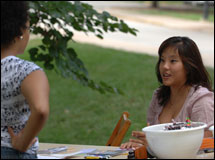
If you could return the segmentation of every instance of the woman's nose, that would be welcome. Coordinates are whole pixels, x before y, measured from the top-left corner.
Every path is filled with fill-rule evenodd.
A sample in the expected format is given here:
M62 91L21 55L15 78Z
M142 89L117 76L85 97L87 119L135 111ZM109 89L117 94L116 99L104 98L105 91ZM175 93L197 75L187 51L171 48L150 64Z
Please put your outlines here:
M169 69L169 64L170 63L166 62L164 63L163 64L163 68L165 69Z

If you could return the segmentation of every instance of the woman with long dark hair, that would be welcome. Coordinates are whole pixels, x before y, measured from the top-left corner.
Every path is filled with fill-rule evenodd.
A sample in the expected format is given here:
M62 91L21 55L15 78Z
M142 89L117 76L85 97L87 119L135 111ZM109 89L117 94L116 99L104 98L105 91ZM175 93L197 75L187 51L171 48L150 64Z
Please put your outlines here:
M156 66L156 72L158 80L161 84L159 88L154 92L150 106L148 110L147 119L147 124L153 125L163 123L169 123L173 120L177 122L185 122L187 117L189 117L191 121L198 122L203 122L207 124L207 127L205 128L204 137L209 137L213 134L207 129L214 124L214 94L212 90L211 83L208 72L206 70L203 64L201 56L198 48L194 41L187 37L170 37L162 43L160 47L158 52L159 56L158 62ZM126 143L121 145L121 148L132 148L139 147L142 145L147 145L146 138L144 132L138 131L133 131L132 136L139 139L130 139L130 141Z

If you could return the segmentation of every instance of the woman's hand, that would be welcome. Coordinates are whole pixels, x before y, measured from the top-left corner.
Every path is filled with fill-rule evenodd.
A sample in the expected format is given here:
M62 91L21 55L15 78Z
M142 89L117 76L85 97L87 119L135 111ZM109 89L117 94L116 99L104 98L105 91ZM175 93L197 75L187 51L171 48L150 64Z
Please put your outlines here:
M119 147L122 149L127 149L132 148L136 149L142 146L143 145L145 145L147 148L148 143L147 142L145 133L140 131L133 131L132 134L133 138L134 137L138 139L130 139L129 142L125 143L124 143Z
M25 146L23 142L24 142L23 132L23 128L17 135L13 132L13 129L9 127L8 128L8 133L10 134L11 138L12 147L17 150L21 152L24 152L30 147L38 140L35 138L31 141L31 143L26 146Z
M133 138L134 137L138 139L130 139L129 142L125 143L120 146L121 149L127 149L132 148L136 149L142 146L143 145L145 145L147 147L148 144L146 138L145 133L141 131L133 131L132 134Z
M133 131L132 134L133 138L134 137L138 139L133 139L132 142L141 143L141 144L146 146L149 144L147 142L145 133L141 131Z
M120 148L123 149L130 149L128 148L136 149L142 146L142 144L141 143L131 142L135 139L130 139L130 141L125 143L121 144Z
M143 145L145 145L147 148L148 144L146 138L146 136L144 132L140 131L133 131L132 133L132 137L138 138L136 139L130 139L129 142L128 142L121 144L120 148L123 149L127 149L132 148L136 149L142 146ZM147 123L147 127L148 126L151 124Z

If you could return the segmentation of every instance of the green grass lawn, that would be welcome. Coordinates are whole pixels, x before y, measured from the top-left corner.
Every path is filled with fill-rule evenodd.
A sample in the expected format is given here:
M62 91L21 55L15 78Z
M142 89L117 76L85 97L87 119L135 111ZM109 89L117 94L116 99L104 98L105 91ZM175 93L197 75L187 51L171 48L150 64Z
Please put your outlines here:
M65 79L57 75L55 71L49 71L45 70L49 80L51 90L50 93L50 116L48 121L41 133L39 135L40 142L64 143L98 145L105 145L113 130L122 112L127 110L130 114L130 118L132 124L127 133L124 142L129 139L132 130L141 130L146 124L146 114L153 92L158 86L157 79L155 73L155 66L157 61L157 57L142 54L138 54L124 51L111 49L87 44L79 44L69 43L76 51L85 64L92 79L99 81L104 81L115 87L122 89L126 95L106 94L104 95L90 89L91 88L84 87L72 79ZM19 57L29 60L29 56L27 52L29 48L41 44L40 40L31 40L25 53ZM213 79L214 76L214 69L208 69ZM36 63L42 67L43 67L40 63Z

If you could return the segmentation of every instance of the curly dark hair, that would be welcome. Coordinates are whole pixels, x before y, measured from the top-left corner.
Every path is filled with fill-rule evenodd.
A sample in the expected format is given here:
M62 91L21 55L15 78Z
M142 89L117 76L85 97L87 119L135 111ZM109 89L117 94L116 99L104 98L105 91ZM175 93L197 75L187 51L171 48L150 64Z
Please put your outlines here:
M26 22L27 22L29 17L28 10L29 9L28 4L26 1L1 1L1 47L5 47L3 48L10 46L15 38L22 35L22 33L21 29L25 29L26 27Z
M170 97L170 87L168 86L163 85L159 67L161 61L161 57L165 49L169 47L172 47L178 50L179 55L181 58L186 71L187 71L187 80L185 84L186 85L191 85L195 86L195 90L200 86L206 87L209 91L212 91L212 83L209 74L204 66L199 49L194 41L187 37L174 36L167 39L160 45L158 53L159 55L159 59L156 66L156 72L158 80L161 84L160 88L158 92L158 97L160 105L165 105L169 99Z

